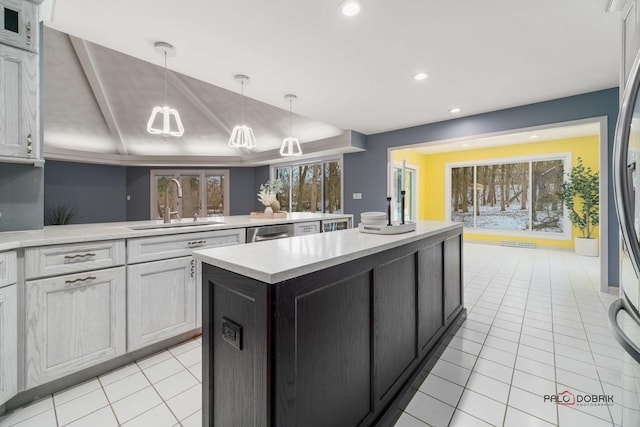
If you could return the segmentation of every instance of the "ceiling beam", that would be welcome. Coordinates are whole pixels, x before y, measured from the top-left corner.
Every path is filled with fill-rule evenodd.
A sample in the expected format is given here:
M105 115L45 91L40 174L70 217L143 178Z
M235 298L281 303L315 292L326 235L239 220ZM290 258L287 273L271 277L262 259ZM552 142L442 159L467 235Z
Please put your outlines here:
M226 133L231 134L232 129L218 117L184 82L176 73L169 71L167 75L173 86L193 104L204 116L215 124L218 128L223 129ZM163 68L161 72L165 72Z
M99 108L107 125L113 139L117 145L117 149L120 155L128 155L127 149L107 95L105 92L103 85L86 41L70 35L69 36L70 41L96 100Z

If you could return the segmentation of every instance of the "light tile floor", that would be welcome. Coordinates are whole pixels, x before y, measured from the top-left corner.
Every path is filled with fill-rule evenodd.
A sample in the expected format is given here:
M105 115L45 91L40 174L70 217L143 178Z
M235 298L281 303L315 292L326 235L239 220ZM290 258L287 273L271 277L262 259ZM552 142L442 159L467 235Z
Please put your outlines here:
M561 407L543 401L542 395L559 393L567 389L576 393L613 394L616 402L621 400L622 350L608 331L606 308L617 296L598 292L599 267L596 259L577 256L570 252L536 249L516 249L497 246L464 243L465 305L468 311L468 318L452 340L397 422L395 427L456 426L610 426L620 423L621 406ZM0 418L0 426L154 426L201 426L201 339L197 338L43 399Z
M607 306L618 296L599 292L599 265L597 259L577 256L566 251L509 248L497 246L464 243L465 305L469 313L467 318L398 420L395 427L486 426L619 426L621 416L623 351L608 330ZM614 406L560 406L544 401L543 396L560 393L566 389L576 394L613 394Z

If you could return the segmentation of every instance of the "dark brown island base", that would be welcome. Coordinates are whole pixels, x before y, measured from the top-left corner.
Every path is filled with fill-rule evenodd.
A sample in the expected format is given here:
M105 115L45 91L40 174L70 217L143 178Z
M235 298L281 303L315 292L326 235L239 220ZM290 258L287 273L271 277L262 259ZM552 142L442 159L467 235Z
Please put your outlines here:
M203 262L203 426L250 426L307 427L392 425L420 383L466 315L463 305L462 250L461 223L418 222L416 232L393 236L365 235L354 229L195 252L195 256Z

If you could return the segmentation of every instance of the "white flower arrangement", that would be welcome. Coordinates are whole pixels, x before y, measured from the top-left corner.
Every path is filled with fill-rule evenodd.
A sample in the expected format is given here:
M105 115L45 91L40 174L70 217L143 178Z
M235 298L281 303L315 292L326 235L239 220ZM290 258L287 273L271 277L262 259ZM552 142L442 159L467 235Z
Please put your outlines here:
M277 194L282 190L283 184L280 179L273 179L275 180L270 180L260 186L260 193L258 193L258 199L264 206L268 207L272 205L277 202Z

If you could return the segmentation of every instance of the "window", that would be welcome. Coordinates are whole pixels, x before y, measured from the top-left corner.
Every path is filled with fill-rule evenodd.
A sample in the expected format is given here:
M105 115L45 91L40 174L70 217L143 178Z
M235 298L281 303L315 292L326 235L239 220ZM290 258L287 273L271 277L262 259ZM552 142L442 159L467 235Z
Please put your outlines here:
M177 208L183 218L193 217L196 212L201 217L229 215L229 172L225 170L151 170L150 176L151 186L150 196L151 202L150 219L162 219L164 215L165 204L167 199L172 210ZM183 197L178 200L175 185L170 185L167 192L167 184L172 177L177 178L182 188Z
M570 230L559 193L564 177L565 164L571 165L570 153L551 156L532 156L526 159L499 159L467 165L461 164L447 165L448 215L450 220L463 222L465 228L476 231L489 230L497 230L528 233L546 233L557 238L570 238Z
M282 210L292 212L311 212L342 213L342 176L340 159L309 163L274 167L274 177L281 179L283 183L283 190L278 196Z

